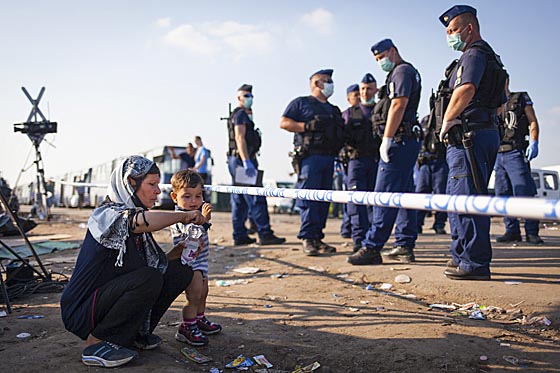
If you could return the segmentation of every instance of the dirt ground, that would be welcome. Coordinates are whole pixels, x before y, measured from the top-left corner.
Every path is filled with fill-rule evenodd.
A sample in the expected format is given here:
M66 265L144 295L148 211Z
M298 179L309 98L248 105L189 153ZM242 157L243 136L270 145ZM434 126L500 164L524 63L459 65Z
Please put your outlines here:
M436 235L429 229L433 220L427 219L423 234L418 237L415 264L386 263L382 266L351 266L346 263L346 257L352 250L349 240L338 235L341 219L328 219L325 241L337 245L338 253L329 256L305 257L296 236L299 226L299 216L271 215L272 227L278 235L287 237L287 243L277 246L232 246L230 214L214 213L211 233L210 294L208 300L207 317L223 326L223 332L210 338L209 346L197 350L213 359L210 363L199 365L184 358L179 350L186 345L175 340L174 335L185 298L180 295L155 331L166 340L157 350L141 352L139 359L119 369L130 371L170 371L209 372L212 367L226 371L225 365L241 354L251 357L262 353L274 366L267 372L291 372L298 366L318 362L321 366L316 372L501 372L517 371L560 372L560 231L551 223L541 230L545 246L494 244L493 277L490 282L450 281L442 274L448 255L449 236ZM37 293L13 300L14 313L0 319L0 365L3 372L76 371L104 370L84 366L80 359L82 340L65 331L60 318L59 303L60 293ZM90 210L55 209L53 221L41 223L29 233L31 237L47 234L69 234L68 241L81 241ZM43 263L50 270L70 276L79 250L67 250L42 256ZM465 304L471 301L485 307L486 320L469 319L468 311L448 311L429 307L430 304ZM157 232L156 240L169 247L169 231ZM493 237L503 232L502 220L495 218L492 227ZM243 274L232 271L243 267L256 267L261 270L255 274ZM219 280L247 280L244 284L217 286ZM395 276L404 274L412 278L410 283L396 283ZM45 315L39 319L18 319L24 315ZM30 337L23 339L15 337L22 332L31 333ZM390 290L380 289L383 283L393 284ZM251 367L253 373L264 367Z

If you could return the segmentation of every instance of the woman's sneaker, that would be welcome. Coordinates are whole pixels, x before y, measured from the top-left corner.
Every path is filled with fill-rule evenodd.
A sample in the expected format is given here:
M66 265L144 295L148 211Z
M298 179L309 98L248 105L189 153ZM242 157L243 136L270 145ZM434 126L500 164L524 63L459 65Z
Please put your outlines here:
M175 335L176 340L183 342L188 343L194 346L203 346L208 344L208 339L199 329L196 324L190 326L186 326L182 323Z
M199 330L203 333L207 335L215 334L219 333L222 329L221 325L209 321L205 316L200 319L197 320L197 326Z
M100 342L89 346L83 350L82 357L82 361L85 365L92 366L100 366L108 368L117 367L126 364L138 356L138 353L125 347L124 347L105 341Z
M142 336L138 335L136 338L134 342L135 347L139 349L146 350L151 350L156 348L163 342L162 338L154 334L150 334Z

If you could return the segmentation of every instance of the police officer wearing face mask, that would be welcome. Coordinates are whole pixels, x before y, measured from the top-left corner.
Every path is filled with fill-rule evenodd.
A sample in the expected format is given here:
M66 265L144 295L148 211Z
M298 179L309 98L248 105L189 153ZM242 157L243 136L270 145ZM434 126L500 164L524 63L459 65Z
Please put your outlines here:
M352 228L350 216L348 214L348 204L343 204L343 220L341 226L340 233L342 238L352 238ZM351 149L347 146L345 146L340 150L338 158L340 162L345 166L343 168L344 172L343 181L344 189L348 191L348 173L349 153ZM347 95L347 101L350 106L350 108L360 103L360 88L358 84L352 84L346 89ZM347 109L342 113L343 117L347 114L344 113L350 109Z
M333 94L334 86L332 79L333 69L319 70L310 77L311 95L299 97L290 102L284 112L279 126L285 130L294 133L294 141L293 164L298 177L296 188L303 189L332 189L332 181L334 160L343 144L343 122L339 108L328 102L329 97ZM336 252L336 248L323 242L323 233L328 215L329 203L297 200L297 205L300 209L301 225L298 238L303 240L303 250L306 255L315 256L324 253Z
M536 186L531 174L529 162L538 155L539 126L537 120L532 101L527 92L509 92L509 78L506 84L506 92L508 96L508 100L501 113L501 142L495 166L495 192L497 196L534 196L536 192ZM505 216L504 221L506 229L505 234L497 238L496 242L522 242L519 219ZM525 219L526 242L534 244L540 244L544 243L539 234L539 220Z
M458 5L451 8L438 18L446 28L448 45L453 49L462 52L460 59L447 69L446 78L440 86L436 103L436 113L440 138L448 142L446 158L449 166L449 176L446 194L461 195L486 194L488 182L495 162L500 141L497 128L497 110L506 100L504 87L507 75L500 60L488 43L481 38L479 25L474 8L464 5ZM452 243L450 249L452 256L444 273L448 278L458 280L487 280L491 279L490 264L492 253L490 238L490 216L449 213Z
M415 191L418 193L437 194L445 194L449 169L446 160L446 148L437 135L435 129L435 117L432 110L430 115L424 117L421 122L424 132L424 138L418 158L418 171L416 177L416 187ZM435 216L434 223L432 227L436 234L446 234L445 227L447 216L447 212L436 211ZM417 214L418 233L422 233L425 217L428 211L424 210L419 210Z
M257 175L258 162L257 157L261 144L261 136L252 119L252 108L253 97L251 85L245 84L239 88L237 93L238 105L231 114L228 123L229 148L228 155L228 168L232 177L233 185L235 185L235 169L240 166L244 168L247 176L252 177ZM275 236L270 226L266 198L262 196L255 196L231 193L231 198L234 245L243 245L255 243L257 239L249 238L244 222L250 217L257 227L260 245L271 245L284 243L286 239Z
M347 188L351 191L374 191L379 155L379 147L381 140L377 133L373 133L371 117L375 103L375 95L377 91L377 83L372 74L367 73L363 78L359 86L360 102L344 111L343 116L345 123L345 129L347 153L349 157L348 168ZM354 252L358 251L361 247L371 223L373 211L372 206L358 205L347 203L347 210L351 220L352 236L354 247Z
M418 71L409 63L403 60L391 39L385 39L372 46L371 50L382 69L388 73L384 87L380 88L379 100L373 110L372 123L376 132L382 139L375 192L413 192L413 171L420 147L421 130L417 117L417 110L420 99L421 81ZM375 207L373 214L373 220L360 249L348 258L348 262L354 265L374 265L383 263L380 253L390 259L406 262L415 261L413 250L417 237L416 210ZM395 242L393 249L381 251L390 236L396 221Z

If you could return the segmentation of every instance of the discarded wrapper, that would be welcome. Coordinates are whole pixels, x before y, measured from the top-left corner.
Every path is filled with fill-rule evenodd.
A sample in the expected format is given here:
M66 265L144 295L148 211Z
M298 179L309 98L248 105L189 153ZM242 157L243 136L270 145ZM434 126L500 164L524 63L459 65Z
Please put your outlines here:
M16 318L21 319L39 319L44 318L44 315L23 315Z
M22 332L24 333L21 333L15 336L18 338L23 339L27 338L31 336L31 334L26 332Z
M7 315L6 311L2 311L4 310L0 311L0 317L6 317Z
M257 267L240 267L242 268L237 268L233 269L234 272L244 274L253 274L257 273L261 271L261 269Z
M268 361L264 355L255 355L257 356L253 356L253 361L254 359L256 363L260 365L263 365L267 368L269 368L273 367L273 364L272 364Z
M393 286L392 284L388 283L383 283L380 287L381 290L390 290Z
M483 313L479 310L475 310L469 315L469 319L480 320L485 320L486 318Z
M190 360L199 364L210 362L212 359L200 353L196 350L192 348L188 347L182 347L181 352L184 356Z
M249 358L242 355L239 355L235 360L229 363L224 367L229 368L233 368L250 367L254 365L254 362Z
M455 310L456 308L456 307L452 305L442 304L431 304L430 303L429 308L436 309L451 310Z
M297 369L291 372L292 373L308 373L313 371L317 369L321 366L319 362L315 361L314 363L308 365Z

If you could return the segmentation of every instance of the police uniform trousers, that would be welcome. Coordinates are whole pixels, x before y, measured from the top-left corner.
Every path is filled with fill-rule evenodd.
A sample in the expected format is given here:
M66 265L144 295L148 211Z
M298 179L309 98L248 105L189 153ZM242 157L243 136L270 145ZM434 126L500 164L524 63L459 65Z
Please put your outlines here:
M248 236L247 230L245 224L248 217L255 223L259 237L262 238L270 235L273 233L271 229L270 224L266 197L232 193L230 197L232 212L233 234L234 241ZM228 167L229 171L232 176L232 184L235 185L233 181L234 173L237 166L244 167L240 158L231 155L228 159ZM258 168L258 163L256 159L250 159L256 168Z
M402 142L393 142L389 149L389 156L390 162L386 164L383 160L379 161L376 183L375 192L414 192L413 177L413 172L421 144L414 138L403 136ZM361 246L381 250L390 237L393 227L396 222L395 233L395 246L403 246L409 248L414 248L417 237L417 211L399 208L380 207L376 206L374 210L372 223Z
M310 155L301 160L301 168L296 187L298 189L315 189L332 190L332 181L334 162L334 156L324 155ZM300 216L301 224L299 233L297 237L300 239L321 239L324 237L323 230L325 227L328 216L329 203L303 200L298 199L296 203L300 210Z
M345 238L350 238L352 234L351 227L351 222L350 217L348 214L348 204L344 204L342 205L343 217L340 230L340 235ZM348 179L347 172L343 170L343 190L348 190Z
M492 250L490 240L490 216L449 213L449 218L452 242L450 248L453 259L463 270L470 272L477 270L483 271L488 270L492 256ZM449 168L449 176L447 186L447 195L477 195L471 175L470 161L466 150L462 146L448 146L446 157ZM479 167L480 173L484 179L487 186L495 162L500 141L497 129L486 129L474 132L473 146L474 158L474 163Z
M355 159L349 160L348 169L348 181L347 183L349 191L374 191L378 168L378 162L374 156L366 156ZM347 205L347 212L351 221L351 229L353 242L358 245L364 240L367 232L371 224L373 211L373 206L360 205L349 203Z
M521 150L515 149L510 151L498 153L495 166L495 192L496 196L532 197L536 195L536 186L533 178L532 178L529 164L525 156ZM507 234L520 234L520 226L518 218L506 217L504 219ZM538 235L539 229L539 220L525 219L525 231L526 235Z
M445 194L449 169L446 161L444 157L426 161L418 169L416 176L416 186L415 190L417 193L438 194ZM444 228L447 218L447 213L438 211L435 214L435 220L432 228L437 229ZM418 227L422 227L427 213L427 210L419 210L417 214L417 221Z

